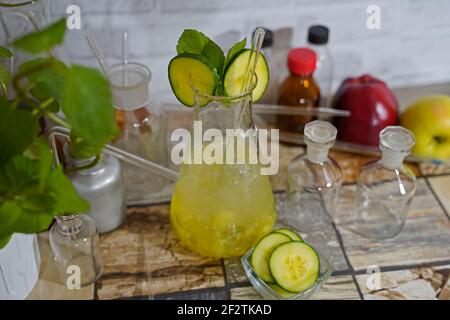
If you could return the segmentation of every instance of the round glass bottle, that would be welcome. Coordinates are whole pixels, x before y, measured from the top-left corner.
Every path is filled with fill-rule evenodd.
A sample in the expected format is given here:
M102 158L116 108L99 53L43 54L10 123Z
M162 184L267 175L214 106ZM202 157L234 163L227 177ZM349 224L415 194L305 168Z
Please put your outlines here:
M87 215L70 214L70 215L60 216L56 217L56 221L51 228L49 238L51 247L61 280L64 285L74 288L81 287L94 283L100 277L102 270L99 237L97 232L95 223L92 218Z
M249 155L257 155L257 149L245 148L244 153L246 157L244 162L238 163L235 157L228 161L230 141L235 142L234 137L229 141L197 142L191 142L194 157L214 145L224 151L221 158L217 162L209 164L205 162L198 164L184 163L180 165L180 178L176 183L171 203L171 225L178 236L185 245L192 250L204 256L217 257L227 257L240 256L248 250L263 236L272 230L276 217L275 203L269 177L261 174L261 165L257 161L254 165L249 159ZM228 129L242 129L241 134L253 135L246 130L254 128L252 117L252 90L238 97L207 96L195 90L194 123L191 136L196 136L195 131L200 124L204 133L208 129L213 129L224 137ZM251 139L255 136L245 136L245 138ZM238 149L233 147L234 152Z
M283 218L285 219L287 224L301 231L306 232L317 230L327 226L330 222L330 215L333 214L333 210L342 182L342 173L340 168L336 161L328 156L329 150L333 145L335 141L337 132L336 128L327 121L316 120L306 124L304 131L304 139L307 146L306 154L298 156L291 161L288 167L288 205Z
M358 180L356 196L354 205L355 225L355 231L366 237L378 239L389 238L398 234L401 230L405 222L411 201L416 189L416 178L412 172L408 167L403 165L403 160L410 152L415 143L414 135L408 130L399 126L388 126L380 132L380 148L382 152L382 159L365 165L361 170Z

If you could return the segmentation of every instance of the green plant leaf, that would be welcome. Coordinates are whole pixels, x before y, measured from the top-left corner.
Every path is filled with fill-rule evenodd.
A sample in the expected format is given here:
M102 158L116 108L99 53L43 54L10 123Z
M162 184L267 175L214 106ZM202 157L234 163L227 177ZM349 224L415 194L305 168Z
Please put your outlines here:
M80 197L75 189L72 184L70 180L63 172L61 166L52 171L48 179L46 191L52 196L53 200L53 215L61 215L65 213L80 213L87 212L90 206L89 202Z
M22 213L19 206L14 201L8 200L1 203L0 206L0 238L6 237L10 235L16 223L19 219Z
M119 132L115 119L115 115L109 83L103 75L98 70L75 65L71 68L65 83L62 99L62 109L72 127L71 135L73 140L82 139L85 147L89 147L92 152L90 156L100 153L106 143L116 136ZM75 156L81 154L77 150L75 145Z
M52 153L47 143L44 138L38 137L40 138L35 139L34 144L39 162L39 186L42 191L45 186L54 162Z
M197 54L202 56L208 60L217 70L220 75L222 72L223 64L225 59L224 54L222 50L217 44L202 33L198 31L190 29L183 30L183 32L178 41L177 48L177 53L180 54L188 53L191 54Z
M234 44L228 51L225 59L224 66L224 71L225 71L230 63L236 55L244 49L245 49L247 39L245 38L240 41Z
M0 163L4 162L16 155L22 153L25 149L32 141L35 136L39 133L40 129L39 123L37 118L33 117L30 111L19 108L13 108L12 103L1 98L0 99Z
M9 72L7 68L0 64L0 82L7 83L11 78L10 72Z
M45 213L33 213L24 211L19 218L14 227L14 231L19 233L32 234L44 231L48 229L52 222L54 218L50 215Z
M202 33L196 30L191 29L187 29L183 31L183 32L178 41L176 48L178 54L188 53L197 54L201 54L202 50L210 40L209 38Z
M5 47L0 45L0 57L5 58L9 58L13 56L13 55L12 51Z
M50 50L53 47L62 43L63 41L66 30L66 18L62 18L56 22L45 29L28 34L18 39L13 42L13 46L26 52L30 54L36 54Z
M9 242L12 236L12 233L6 236L0 237L0 249L4 248Z
M46 110L55 113L59 111L61 97L64 88L65 80L69 72L69 68L60 60L51 57L49 58L39 58L28 61L19 66L19 72L24 73L29 73L27 77L31 84L30 93L41 103L51 98L55 99ZM32 70L36 70L33 73Z
M225 59L224 54L222 50L216 43L211 40L205 45L205 46L202 51L201 54L209 60L216 68L219 74L222 74L222 71Z

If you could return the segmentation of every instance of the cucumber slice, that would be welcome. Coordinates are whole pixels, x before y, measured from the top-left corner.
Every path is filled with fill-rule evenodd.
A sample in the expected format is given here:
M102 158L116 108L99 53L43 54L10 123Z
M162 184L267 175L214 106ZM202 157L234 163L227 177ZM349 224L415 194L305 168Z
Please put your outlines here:
M268 284L271 289L279 295L284 298L289 298L296 294L295 293L289 292L283 289L277 285L275 284Z
M269 269L272 276L278 286L287 291L296 293L304 290L310 287L318 279L320 268L320 260L317 252L309 245L303 242L295 241L282 244L274 249L269 259Z
M261 239L256 245L251 256L250 262L256 274L264 281L269 283L274 281L270 273L269 268L269 258L274 248L275 248L281 244L291 241L289 237L283 234L279 233L270 233Z
M177 56L170 61L168 69L169 79L172 90L179 101L186 106L193 107L195 100L193 91L191 85L204 94L211 95L213 94L219 82L219 78L216 69L213 67L199 55L189 54L182 54ZM208 101L200 101L201 106L205 105Z
M292 239L292 240L297 241L303 241L303 240L299 234L293 230L288 228L281 228L273 231L273 232L277 233L281 233L286 235Z
M238 96L241 92L244 80L244 76L251 53L251 49L245 49L235 55L235 57L225 70L223 82L225 92L229 96ZM269 83L269 67L263 54L260 53L256 67L257 84L253 92L253 102L258 101L263 95Z

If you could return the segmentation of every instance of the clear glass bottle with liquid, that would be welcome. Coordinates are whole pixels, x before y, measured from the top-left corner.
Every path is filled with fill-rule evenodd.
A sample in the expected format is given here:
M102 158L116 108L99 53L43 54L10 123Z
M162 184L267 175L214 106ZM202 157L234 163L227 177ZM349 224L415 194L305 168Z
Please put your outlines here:
M102 272L102 267L99 237L94 220L87 215L72 214L56 217L56 221L51 228L49 238L50 244L61 280L64 285L71 285L83 287L93 283L99 278ZM78 279L69 276L76 274L80 275L79 283L73 282Z
M114 141L114 145L129 152L161 165L165 165L165 125L157 104L153 104L150 99L149 85L151 78L151 72L147 67L138 63L131 62L113 65L110 70L109 78L112 84L113 100L116 111L116 119L122 134ZM126 193L128 202L138 203L153 200L156 193L164 187L166 181L161 176L145 171L137 167L124 162L123 167Z
M320 25L312 25L308 31L308 47L315 51L317 57L316 66L316 70L314 74L314 77L321 91L320 103L320 107L329 107L331 104L333 69L333 65L330 52L328 48L329 30L326 26Z
M306 124L304 131L304 139L307 146L306 154L298 156L291 161L288 167L288 205L284 214L284 219L287 224L303 232L308 232L320 229L330 224L330 220L342 182L342 173L340 168L336 161L328 156L329 150L334 144L337 132L336 128L328 122L319 120L315 120Z
M380 148L382 152L382 158L376 161L365 165L361 170L358 180L356 196L354 205L355 227L355 231L366 237L378 239L389 238L398 234L401 230L405 222L410 204L416 189L416 180L414 175L410 169L403 164L403 160L410 152L415 143L415 136L408 130L399 126L388 126L380 132Z

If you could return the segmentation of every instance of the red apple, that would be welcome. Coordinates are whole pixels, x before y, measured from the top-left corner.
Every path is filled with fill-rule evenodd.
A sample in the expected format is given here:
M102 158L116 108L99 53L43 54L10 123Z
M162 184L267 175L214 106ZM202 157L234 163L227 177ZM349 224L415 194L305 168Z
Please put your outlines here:
M343 81L335 96L333 106L335 109L347 110L351 112L351 117L336 117L333 122L338 130L338 139L344 141L358 144L367 145L378 146L379 142L379 134L381 130L387 126L397 124L398 116L398 104L395 97L383 81L379 80L368 75L363 75L356 78L349 78Z

